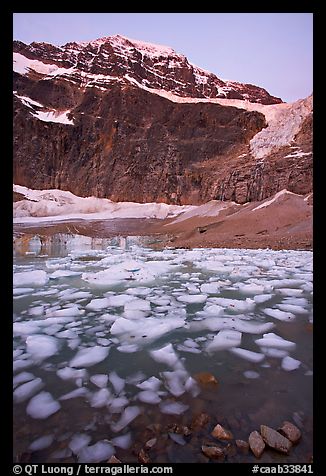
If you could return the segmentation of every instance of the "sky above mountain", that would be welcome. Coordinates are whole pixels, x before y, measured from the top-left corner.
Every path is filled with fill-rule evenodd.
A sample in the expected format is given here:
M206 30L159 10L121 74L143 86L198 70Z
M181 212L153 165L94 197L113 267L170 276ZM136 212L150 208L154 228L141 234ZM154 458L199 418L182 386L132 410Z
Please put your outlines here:
M57 45L62 45L71 41L89 41L97 38L119 34L135 39L170 46L177 52L185 55L191 63L216 74L219 78L254 84L267 89L269 93L288 102L307 97L313 92L313 13L308 13L13 13L13 38L28 43L35 42L47 42Z

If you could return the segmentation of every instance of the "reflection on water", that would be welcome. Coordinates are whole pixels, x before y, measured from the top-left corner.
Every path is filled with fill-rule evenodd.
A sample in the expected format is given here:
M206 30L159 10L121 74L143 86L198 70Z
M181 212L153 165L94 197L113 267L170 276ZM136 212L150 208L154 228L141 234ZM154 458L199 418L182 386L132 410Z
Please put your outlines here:
M146 451L152 462L208 462L201 450L202 443L214 442L226 448L227 442L218 441L209 434L218 422L233 432L234 438L248 440L249 433L264 424L277 429L285 419L301 427L302 439L287 456L269 450L264 452L259 462L309 462L312 448L312 253L295 251L195 249L155 251L146 246L146 237L125 237L101 238L60 233L50 236L17 234L14 243L14 458L28 458L31 462L75 461L93 457L92 446L101 441L104 460L112 451L124 462L138 461L138 454L148 440L156 438L154 446ZM255 461L253 454L237 451L233 441L226 451L228 462ZM199 376L204 372L214 376L218 383L203 384ZM256 344L266 334L272 334L272 346ZM195 426L202 411L209 416L206 424ZM78 451L72 442L82 442L81 433L87 442ZM49 403L37 397L44 392L51 394ZM245 350L244 355L232 351L235 346ZM41 419L40 414L48 411L50 415ZM232 344L235 334L241 342ZM55 411L56 401L61 408Z

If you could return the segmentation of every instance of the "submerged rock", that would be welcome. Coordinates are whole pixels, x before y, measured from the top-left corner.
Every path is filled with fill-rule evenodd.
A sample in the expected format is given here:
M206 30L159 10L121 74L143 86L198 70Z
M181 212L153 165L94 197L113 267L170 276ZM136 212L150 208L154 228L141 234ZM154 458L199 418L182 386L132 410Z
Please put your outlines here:
M112 455L108 461L106 462L109 463L114 464L123 463L120 460L113 455Z
M147 464L151 462L149 456L144 449L141 449L138 455L138 459L140 463Z
M258 431L254 431L250 433L249 438L249 445L251 450L255 456L256 458L260 458L265 448L265 444L264 441Z
M273 429L264 425L261 425L260 430L261 435L265 443L270 447L278 451L283 453L288 454L291 448L292 444L288 439Z
M216 385L218 384L218 380L216 379L214 375L208 372L202 372L195 374L193 377L199 384L204 385Z
M220 458L224 458L224 454L223 449L215 445L203 445L201 448L203 453L209 458L214 459Z
M301 437L301 431L295 425L288 421L284 421L282 425L277 431L293 443L297 443Z
M191 424L191 428L193 429L197 429L202 428L208 424L210 420L210 416L207 413L203 412L198 415L194 417Z
M228 430L227 430L224 428L219 424L218 423L210 434L216 438L223 440L229 440L233 439L233 434Z
M249 449L249 445L248 442L245 441L240 439L236 439L238 440L235 440L236 445L241 451L246 453Z

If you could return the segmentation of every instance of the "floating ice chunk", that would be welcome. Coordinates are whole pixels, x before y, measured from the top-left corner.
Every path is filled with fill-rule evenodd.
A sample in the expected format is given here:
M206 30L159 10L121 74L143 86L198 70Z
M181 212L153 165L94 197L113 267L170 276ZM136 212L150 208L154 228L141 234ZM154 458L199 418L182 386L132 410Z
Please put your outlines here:
M137 299L132 299L131 301L127 301L124 306L124 308L125 312L130 311L149 311L151 310L151 306L149 301L145 300L136 298Z
M281 366L283 370L290 371L297 369L301 364L301 362L289 356L285 356L282 361Z
M197 383L193 378L189 376L186 380L185 385L185 389L186 391L191 393L193 397L195 397L199 395L200 391L200 389Z
M112 295L107 297L108 305L112 307L121 307L125 306L125 304L135 299L134 297L129 294L119 294L121 295L112 296Z
M39 391L44 385L41 378L37 378L35 379L24 383L18 387L16 389L13 393L13 397L15 402L20 403L28 399L33 395Z
M141 296L145 296L151 293L152 291L152 289L151 288L143 287L137 287L135 288L128 288L125 292L131 295Z
M51 279L55 279L69 277L81 276L82 273L80 272L69 270L58 270L54 272L48 277Z
M38 419L46 419L51 415L57 412L61 407L60 403L54 400L51 394L48 392L43 391L38 394L31 399L28 404L26 410L27 414L33 418Z
M60 300L64 301L81 300L86 299L91 297L92 295L90 292L82 291L71 292L70 290L64 290L63 292L59 293L59 296Z
M14 322L13 325L13 334L16 335L26 335L35 334L39 332L40 330L38 323L32 321L28 321L26 322Z
M107 461L115 452L112 445L105 441L100 441L95 444L91 446L86 446L82 448L78 454L78 463L99 463L103 461Z
M119 377L115 371L111 371L108 377L108 378L112 385L116 393L116 394L120 394L124 388L125 384L125 380Z
M273 333L268 333L263 335L263 338L258 339L255 341L259 346L264 347L270 347L278 349L289 350L293 350L296 346L295 342L288 341L277 335Z
M303 293L303 289L286 288L282 288L277 290L278 293L285 296L299 296Z
M269 357L276 358L283 358L288 355L288 351L270 347L261 347L262 352L267 356Z
M238 285L239 292L245 295L250 295L263 294L265 289L266 288L262 285L254 284L246 284L242 283Z
M63 368L58 370L56 373L61 379L66 380L76 380L77 378L81 378L84 380L86 380L88 376L86 369L74 369L70 367L65 367Z
M294 318L295 320L295 315L289 312L285 312L278 309L266 308L263 310L264 314L282 321L292 321Z
M67 343L68 347L72 350L75 350L79 345L81 341L79 338L75 338L77 339L70 339Z
M26 372L21 372L13 378L13 385L14 387L22 383L24 383L34 379L35 377L32 373Z
M109 306L108 299L106 298L97 298L99 299L94 299L90 301L90 303L86 305L86 309L90 310L99 311L97 310L107 309Z
M246 298L245 300L240 300L225 298L210 298L210 301L223 307L229 311L237 313L240 312L245 312L250 311L254 309L256 304L254 300L250 298Z
M59 348L59 342L55 337L35 334L26 338L26 350L35 360L40 361L45 359L57 353Z
M108 380L108 376L104 374L97 374L90 377L90 381L95 385L100 388L104 388L107 386Z
M125 406L128 405L129 402L127 398L123 396L122 397L118 397L111 400L109 404L109 408L111 413L120 413Z
M221 306L217 304L213 304L207 303L204 307L203 311L200 311L196 314L200 315L209 314L218 316L224 313L224 308Z
M84 387L80 387L82 388L78 388L59 397L59 400L66 400L74 398L81 397L88 395L88 390Z
M14 373L19 370L26 368L32 365L33 365L33 361L29 359L24 360L20 359L13 361L13 371Z
M179 362L179 359L175 352L171 343L157 350L153 350L149 352L152 358L156 361L160 363L164 363L172 367L176 366Z
M162 376L163 376L165 381L165 385L169 392L173 394L175 396L181 396L184 392L185 394L185 383L189 376L187 372L183 370L175 370L177 371L169 372L162 372Z
M184 326L185 322L184 318L172 316L170 317L165 317L161 319L148 317L149 318L130 320L121 317L115 321L110 330L111 334L119 336L120 340L123 339L129 342L131 338L136 342L142 341L143 342L149 341L161 336L170 331Z
M168 432L169 437L175 442L180 445L182 445L182 446L186 444L186 442L183 437L179 434L170 432L169 434Z
M101 337L97 339L97 343L101 346L109 346L111 342L109 339L103 338L101 338Z
M269 322L265 323L256 322L244 320L245 319L235 318L234 321L234 328L239 331L242 332L254 334L261 334L270 330L274 327L275 327L274 323Z
M138 393L137 398L144 403L155 404L159 403L161 400L161 399L158 395L158 394L151 390L145 390Z
M193 294L189 295L185 294L183 294L177 297L177 299L178 301L188 303L202 303L206 301L208 296L206 295L208 294Z
M148 313L140 310L126 310L128 311L124 311L123 316L124 318L129 319L144 319Z
M79 350L75 356L71 359L70 364L71 367L89 367L94 365L106 359L109 352L109 348L100 346L93 346L95 347L86 348Z
M280 304L276 305L276 307L283 311L289 312L290 313L301 314L305 314L309 312L308 310L301 306L292 304Z
M106 388L101 388L101 389L91 395L90 402L91 407L98 408L100 408L106 406L109 402L111 395L110 391Z
M42 450L49 447L52 443L54 440L54 435L46 435L40 437L35 440L30 444L28 449L33 452L36 451Z
M236 355L248 361L258 363L262 361L265 357L265 355L264 354L255 352L240 348L231 348L230 351L231 352Z
M69 447L72 451L74 454L78 454L81 450L83 448L87 446L91 440L91 436L88 435L83 433L78 433L73 436L73 437L69 443Z
M208 343L206 347L206 351L209 352L220 350L228 349L234 347L238 347L241 343L241 339L242 333L234 330L222 329L214 338L211 342Z
M111 425L111 429L115 432L119 432L123 429L141 413L140 408L136 406L129 406L124 410L119 421Z
M17 288L13 289L13 297L18 296L30 293L34 291L34 288L20 287L21 288Z
M142 382L137 384L137 387L141 389L142 390L150 390L154 392L158 390L161 385L161 381L157 378L154 376L153 376L148 379Z
M119 352L126 353L133 353L138 351L139 350L139 346L135 344L129 344L131 345L124 344L126 345L121 345L117 347L117 349Z
M184 352L187 352L195 354L201 353L201 350L196 348L193 348L180 344L177 345L177 350Z
M116 437L111 440L111 444L120 448L124 449L128 449L131 445L132 441L131 435L132 434L128 433L127 434Z
M29 308L28 310L28 314L31 315L35 316L39 316L43 315L44 311L44 307L42 304L41 306L37 306Z
M78 338L78 335L73 331L69 329L66 329L66 330L59 332L55 333L56 337L61 338L70 339L74 339Z
M219 293L220 289L220 286L218 282L215 282L213 281L209 283L205 283L200 286L200 290L202 293L209 294L215 294Z
M244 371L243 374L246 378L250 379L254 379L259 378L260 374L259 373L255 371L247 370L248 371Z
M178 415L183 413L190 407L180 402L175 402L165 401L160 403L160 408L162 412L162 413L174 415Z
M263 294L255 296L254 297L254 301L258 304L265 302L271 299L274 296L271 294Z
M47 274L45 271L41 270L36 270L32 271L27 271L18 273L14 273L13 280L13 286L15 287L38 286L42 286L46 284L48 280Z
M84 311L86 310L80 309L78 305L71 305L73 306L63 308L61 309L51 310L51 309L46 311L46 317L73 317L82 315L86 312Z

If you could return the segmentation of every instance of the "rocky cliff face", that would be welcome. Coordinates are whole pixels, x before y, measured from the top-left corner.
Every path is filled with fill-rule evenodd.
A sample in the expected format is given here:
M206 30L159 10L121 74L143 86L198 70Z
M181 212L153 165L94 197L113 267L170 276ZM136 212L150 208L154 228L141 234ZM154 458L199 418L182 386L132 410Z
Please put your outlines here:
M186 203L200 203L213 199L233 200L242 203L253 200L261 200L284 188L297 193L309 193L312 187L312 130L312 99L288 105L271 96L260 87L220 81L217 77L190 64L184 56L176 54L172 49L143 43L117 36L86 43L70 43L62 47L33 43L27 46L20 42L14 42L14 182L32 188L56 188L68 190L77 195L104 197L119 201Z

